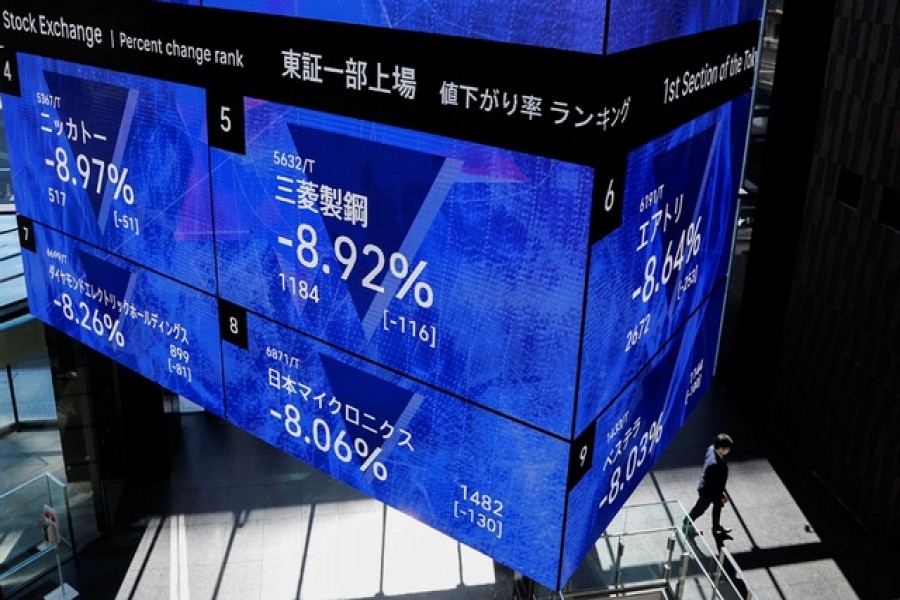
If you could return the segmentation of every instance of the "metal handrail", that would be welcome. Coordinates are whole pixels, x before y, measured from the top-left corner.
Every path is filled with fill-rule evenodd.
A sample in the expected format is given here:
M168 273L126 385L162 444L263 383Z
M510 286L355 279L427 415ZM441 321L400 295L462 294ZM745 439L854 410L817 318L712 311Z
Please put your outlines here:
M565 593L564 600L572 600L594 598L617 597L626 594L640 592L647 592L666 589L666 582L662 579L650 580L628 584L624 584L616 588L610 588L599 590L585 590Z
M65 488L66 484L49 472L44 472L33 477L27 481L5 492L0 493L0 500L2 500L6 497L43 478L48 478L59 485L60 487Z
M721 599L721 594L718 590L718 582L723 577L729 586L737 592L738 589L733 580L723 569L723 565L705 542L701 542L709 553L709 557L716 561L717 569L713 576L705 567L702 560L704 556L697 553L694 545L681 530L681 528L674 524L665 527L649 528L631 531L628 530L628 512L624 516L624 523L621 531L613 534L609 531L605 534L618 536L619 544L622 544L622 538L627 536L663 532L672 532L672 538L680 540L682 547L686 549L681 558L682 562L692 559L696 563L701 575L711 587L715 595ZM667 508L671 506L677 508L679 514L687 514L679 500L661 502L636 504L625 506L624 510L628 511L663 506ZM686 581L686 570L683 566L677 586L682 589ZM736 572L740 572L729 553L728 557ZM670 559L674 549L670 548ZM750 600L750 596L745 600Z
M721 598L722 596L718 591L718 578L723 577L734 590L737 590L733 580L727 573L722 570L722 564L714 554L711 554L710 557L716 560L718 567L715 577L711 576L701 561L699 556L695 554L692 548L691 543L683 533L679 527L674 528L675 535L683 539L685 547L689 550L689 554L695 559L698 567L707 581L712 585L717 597ZM682 571L682 578L684 575L684 571ZM707 545L707 549L711 549Z
M48 546L21 560L3 572L0 580L6 579L50 553L54 552L54 548L52 546ZM49 572L53 567L48 567L44 572ZM66 542L61 537L61 542Z
M44 503L49 506L61 509L64 504L64 512L59 512L59 517L66 520L68 536L59 533L56 544L47 544L46 532L44 539L45 543L31 546L27 554L23 552L14 554L0 577L0 599L7 593L14 593L35 580L52 570L52 566L42 566L42 562L47 556L56 553L58 568L60 564L60 545L67 547L66 555L74 555L75 549L68 489L67 484L49 472L43 472L0 494L0 503L17 503L15 495L24 492L30 499L36 494L44 497ZM37 527L39 520L30 518L23 512L19 517L14 517L12 522L23 531L33 532L32 527ZM40 535L34 536L30 534L25 540L40 541ZM21 581L16 577L23 573L27 574ZM37 567L32 574L30 570L33 567ZM16 510L17 514L22 511Z
M741 581L746 588L746 593L743 600L751 600L761 598L752 587L744 575L743 571L737 563L734 557L729 550L723 546L721 550L720 554L731 566L736 576L740 578ZM720 558L720 563L724 562ZM728 576L726 572L726 577Z

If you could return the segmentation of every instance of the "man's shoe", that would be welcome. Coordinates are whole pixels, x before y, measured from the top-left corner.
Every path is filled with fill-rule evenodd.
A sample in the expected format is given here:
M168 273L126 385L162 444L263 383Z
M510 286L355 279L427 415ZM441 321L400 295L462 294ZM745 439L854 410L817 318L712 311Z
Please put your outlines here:
M682 532L687 539L691 540L701 534L703 533L699 531L694 527L692 522L689 517L685 517L682 524Z
M713 531L714 538L719 542L727 540L733 540L734 538L730 535L731 529L729 528L720 528Z
M714 532L715 535L720 535L727 534L731 533L733 529L732 528L720 527L722 526L715 528L713 532Z

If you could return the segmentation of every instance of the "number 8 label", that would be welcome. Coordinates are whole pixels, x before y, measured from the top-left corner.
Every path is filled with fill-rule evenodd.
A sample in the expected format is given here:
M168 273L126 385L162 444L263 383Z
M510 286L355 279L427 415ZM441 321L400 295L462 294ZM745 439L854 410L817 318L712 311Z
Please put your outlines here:
M244 350L248 350L247 331L247 317L246 310L239 306L219 298L219 316L220 338Z

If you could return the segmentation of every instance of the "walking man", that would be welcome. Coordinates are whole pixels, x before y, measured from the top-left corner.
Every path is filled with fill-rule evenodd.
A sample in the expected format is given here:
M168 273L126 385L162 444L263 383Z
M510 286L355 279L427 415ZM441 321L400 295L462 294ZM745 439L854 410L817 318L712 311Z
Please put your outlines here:
M728 501L726 486L728 475L728 468L725 458L730 451L734 440L727 434L721 433L716 435L712 443L707 450L701 476L698 485L698 499L689 513L690 520L694 522L712 505L712 518L713 534L716 539L731 539L730 535L731 529L723 527L720 522L722 508ZM697 533L687 520L684 525L685 533L692 536Z

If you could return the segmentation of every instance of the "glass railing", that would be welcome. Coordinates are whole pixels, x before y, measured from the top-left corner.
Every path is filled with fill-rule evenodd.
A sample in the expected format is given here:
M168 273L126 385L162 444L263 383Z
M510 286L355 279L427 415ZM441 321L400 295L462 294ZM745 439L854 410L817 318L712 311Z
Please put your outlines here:
M15 214L2 211L3 204L0 200L0 322L22 315L27 313L27 297L22 259Z
M68 497L65 483L48 473L44 473L0 495L0 598L6 597L57 567L57 549L61 561L73 555L73 543L69 514ZM44 540L44 508L45 504L55 510L58 519L59 543L56 547Z
M750 600L758 598L746 585L741 571L727 551L714 552L700 536L687 538L681 529L686 513L679 501L625 506L609 525L605 533L595 544L577 571L561 591L552 591L537 584L518 593L519 597L541 600L573 600L577 598L597 598L642 593L640 597L685 600Z

